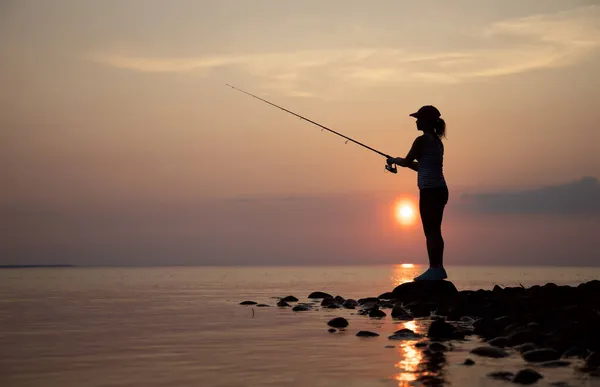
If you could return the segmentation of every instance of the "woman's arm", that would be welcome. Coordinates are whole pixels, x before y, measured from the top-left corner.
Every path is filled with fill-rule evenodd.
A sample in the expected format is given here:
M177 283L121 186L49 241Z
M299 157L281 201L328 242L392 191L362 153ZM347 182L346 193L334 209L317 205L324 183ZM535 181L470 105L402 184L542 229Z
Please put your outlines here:
M418 137L413 143L411 148L405 158L398 157L394 159L394 163L400 166L409 168L415 171L418 171L418 163L417 159L420 151L422 142L422 138Z

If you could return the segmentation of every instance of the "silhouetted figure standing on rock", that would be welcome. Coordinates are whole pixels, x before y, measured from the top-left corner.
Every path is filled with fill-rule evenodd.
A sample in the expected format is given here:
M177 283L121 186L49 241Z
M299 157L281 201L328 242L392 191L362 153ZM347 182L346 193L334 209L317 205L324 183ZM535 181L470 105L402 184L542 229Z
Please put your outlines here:
M447 274L443 266L443 260L444 242L441 231L441 226L444 208L448 201L449 192L443 173L443 164L444 146L441 140L445 135L445 122L441 117L439 110L433 106L429 105L420 108L417 112L409 115L416 118L417 130L423 131L423 135L416 138L406 157L389 158L387 162L391 165L395 164L403 167L407 167L417 171L418 175L417 179L419 191L419 209L425 235L430 266L428 270L414 279L415 281L424 280L441 280L447 278Z

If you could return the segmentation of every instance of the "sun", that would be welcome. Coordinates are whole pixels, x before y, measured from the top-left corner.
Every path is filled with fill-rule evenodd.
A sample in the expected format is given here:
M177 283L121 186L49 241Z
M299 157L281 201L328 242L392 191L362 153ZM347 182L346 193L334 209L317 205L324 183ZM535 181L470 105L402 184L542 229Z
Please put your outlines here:
M411 225L415 223L416 219L416 215L415 206L413 202L409 200L400 200L396 202L394 210L396 221L402 225Z

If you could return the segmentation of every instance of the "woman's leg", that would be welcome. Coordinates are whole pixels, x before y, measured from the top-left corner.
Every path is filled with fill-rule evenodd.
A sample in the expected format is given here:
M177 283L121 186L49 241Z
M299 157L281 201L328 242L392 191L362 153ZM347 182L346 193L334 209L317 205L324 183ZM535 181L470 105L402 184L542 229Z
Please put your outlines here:
M444 209L448 199L448 193L447 188L437 188L433 189L425 189L421 191L419 207L424 231L426 239L426 243L429 259L430 267L435 268L439 268L443 267L443 262L444 242L441 231L441 227Z

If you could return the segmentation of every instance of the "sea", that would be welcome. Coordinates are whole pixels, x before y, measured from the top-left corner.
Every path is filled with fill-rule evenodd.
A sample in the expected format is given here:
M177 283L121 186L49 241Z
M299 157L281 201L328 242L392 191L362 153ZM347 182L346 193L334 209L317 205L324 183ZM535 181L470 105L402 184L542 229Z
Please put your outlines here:
M517 354L504 359L480 358L469 353L470 349L481 344L476 336L461 342L445 343L449 348L442 369L430 369L417 340L391 340L387 337L397 330L407 328L421 334L426 333L428 320L395 321L389 317L374 319L357 314L356 310L317 308L302 312L276 306L277 298L292 295L307 303L310 292L319 291L354 299L376 296L412 279L425 268L417 265L376 266L224 267L85 267L6 269L0 270L0 387L203 386L210 387L322 386L416 386L439 383L455 386L506 386L512 383L490 378L488 374L495 371L515 372L527 366ZM600 278L600 268L580 267L535 267L447 266L449 277L459 290L491 289L495 286L529 286L551 282L561 285L573 285ZM542 386L600 386L600 379L584 375L574 366L540 371L544 377L535 384ZM347 328L330 333L327 321L340 316L350 321ZM360 329L380 333L379 337L365 338L355 336ZM239 303L248 300L266 304L270 307L243 306ZM472 358L476 365L464 366L465 358Z

